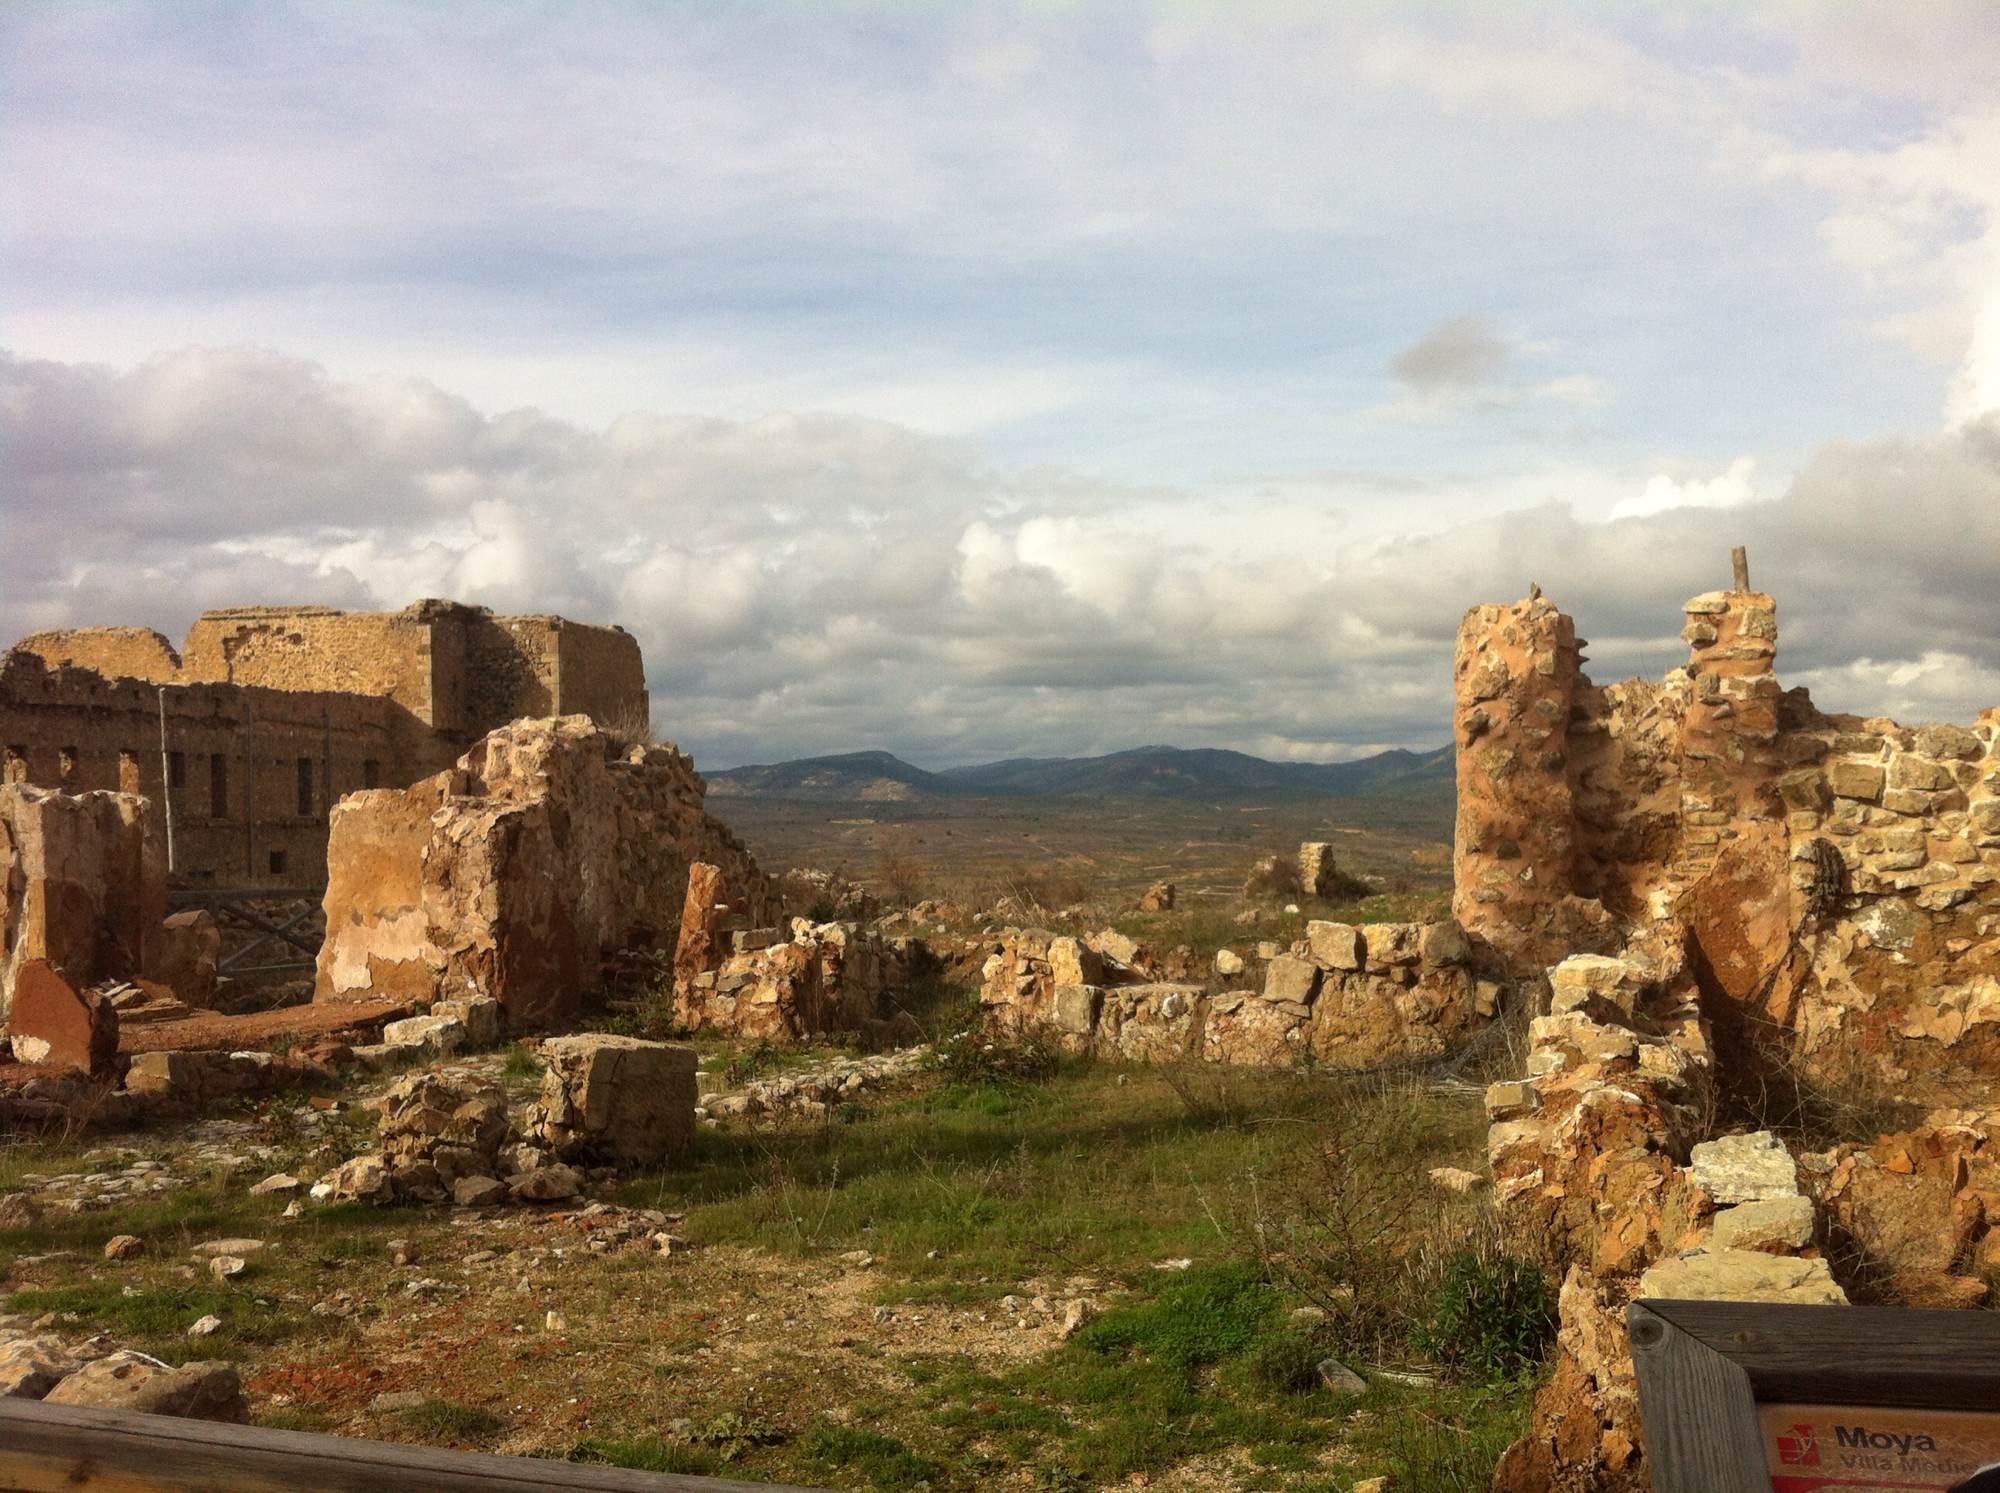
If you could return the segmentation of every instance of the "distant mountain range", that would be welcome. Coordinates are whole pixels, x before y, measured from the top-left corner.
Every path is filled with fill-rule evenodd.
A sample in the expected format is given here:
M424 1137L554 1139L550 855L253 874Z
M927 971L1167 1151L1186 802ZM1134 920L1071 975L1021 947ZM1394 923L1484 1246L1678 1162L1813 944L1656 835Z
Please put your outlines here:
M754 765L705 774L712 795L826 801L908 801L942 797L1075 795L1196 799L1248 795L1361 796L1408 789L1427 796L1450 793L1455 773L1451 746L1424 753L1395 749L1351 762L1325 764L1274 762L1234 751L1149 746L1103 756L1079 758L1023 758L929 772L884 751L868 751L798 759L772 765Z

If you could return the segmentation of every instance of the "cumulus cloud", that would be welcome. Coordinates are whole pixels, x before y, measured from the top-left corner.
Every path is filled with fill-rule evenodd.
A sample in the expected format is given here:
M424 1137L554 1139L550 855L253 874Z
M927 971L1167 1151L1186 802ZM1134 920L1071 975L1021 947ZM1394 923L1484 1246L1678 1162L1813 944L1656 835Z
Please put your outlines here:
M1322 760L1445 738L1452 636L1466 606L1544 585L1593 638L1594 674L1656 673L1681 659L1678 603L1725 580L1729 545L1749 544L1758 581L1779 595L1787 672L1813 684L1827 707L1962 716L2000 696L2000 644L1991 621L1992 557L2000 548L2000 422L1930 436L1828 445L1761 501L1748 457L1704 478L1564 470L1551 499L1514 480L1459 494L1464 520L1426 525L1452 495L1403 483L1404 524L1322 528L1302 547L1298 483L1232 499L1226 544L1210 542L1201 492L1130 487L1061 471L996 469L958 443L854 416L811 416L741 422L635 413L595 430L523 410L485 416L450 392L406 380L354 384L270 351L201 350L166 355L129 370L0 358L0 448L34 452L0 500L0 633L96 622L146 622L178 637L199 607L263 601L395 608L426 594L626 624L644 644L661 727L713 764L881 744L929 762L1112 749L1162 739ZM1356 506L1378 503L1381 484L1360 480Z

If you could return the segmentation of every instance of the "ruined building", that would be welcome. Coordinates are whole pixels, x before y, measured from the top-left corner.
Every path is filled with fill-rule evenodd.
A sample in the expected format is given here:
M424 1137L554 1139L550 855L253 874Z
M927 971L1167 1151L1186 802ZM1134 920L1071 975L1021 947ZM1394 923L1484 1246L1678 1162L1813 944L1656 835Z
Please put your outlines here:
M1499 1493L1639 1493L1650 1485L1625 1310L1635 1298L1682 1298L1963 1307L1985 1304L2000 1263L2000 708L1965 726L1827 714L1776 677L1777 605L1751 587L1740 552L1735 585L1685 604L1689 662L1660 680L1593 685L1571 620L1540 595L1467 613L1456 649L1458 788L1454 913L1494 969L1547 980L1521 1080L1493 1084L1487 1098L1494 1197L1510 1238L1543 1257L1562 1279L1556 1363L1529 1430L1496 1473Z
M585 715L601 725L631 729L647 720L648 703L639 646L623 629L579 624L551 615L508 617L446 601L423 601L394 613L354 613L325 608L234 608L202 613L178 654L156 631L126 626L37 633L16 644L0 666L0 780L76 793L111 790L143 795L156 806L172 879L180 884L316 886L324 882L330 810L342 795L359 789L402 787L444 770L487 733L517 718Z

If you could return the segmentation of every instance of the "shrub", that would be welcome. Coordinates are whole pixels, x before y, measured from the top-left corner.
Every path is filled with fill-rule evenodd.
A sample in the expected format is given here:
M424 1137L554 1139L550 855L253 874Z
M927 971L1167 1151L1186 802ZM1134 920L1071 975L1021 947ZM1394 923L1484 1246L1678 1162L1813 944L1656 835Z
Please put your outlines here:
M934 1045L932 1061L936 1071L950 1084L968 1087L1005 1087L1044 1083L1056 1076L1061 1058L1056 1047L1035 1032L983 1032L975 1028Z
M1249 1361L1250 1374L1256 1383L1269 1390L1287 1393L1300 1393L1312 1390L1319 1382L1317 1365L1327 1355L1310 1338L1301 1333L1287 1333L1267 1338L1253 1352Z
M1256 1268L1240 1261L1191 1268L1157 1291L1151 1300L1114 1310L1084 1328L1076 1340L1097 1353L1139 1352L1159 1363L1182 1369L1193 1369L1247 1352L1261 1342L1282 1301Z
M1444 1279L1426 1315L1411 1327L1411 1349L1463 1379L1493 1383L1533 1373L1546 1351L1556 1329L1556 1301L1545 1273L1531 1261L1509 1255L1487 1256L1465 1250L1447 1262Z

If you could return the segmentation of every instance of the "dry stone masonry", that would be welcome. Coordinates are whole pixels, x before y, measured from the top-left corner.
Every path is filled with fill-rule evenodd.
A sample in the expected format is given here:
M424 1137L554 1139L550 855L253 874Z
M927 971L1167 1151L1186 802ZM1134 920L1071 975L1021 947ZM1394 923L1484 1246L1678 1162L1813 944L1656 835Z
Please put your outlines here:
M1461 626L1455 663L1459 793L1454 910L1482 957L1522 980L1546 974L1546 1011L1532 1023L1526 1075L1487 1092L1495 1198L1512 1237L1532 1245L1562 1277L1557 1361L1529 1432L1501 1464L1497 1490L1640 1490L1649 1486L1623 1309L1643 1295L1844 1304L1852 1289L1909 1305L1968 1306L1986 1299L1985 1268L2000 1263L2000 1111L1936 1110L1912 1130L1822 1152L1800 1151L1769 1131L1715 1129L1735 1094L1781 1070L1874 1090L1923 1081L1990 1094L2000 1036L2000 711L1963 728L1826 714L1776 678L1777 606L1740 572L1736 588L1695 597L1685 608L1689 663L1660 682L1590 683L1573 624L1544 596L1472 609Z
M1221 987L1152 981L1137 964L1141 951L1110 932L1083 939L1032 929L1007 929L997 936L982 970L981 1007L995 1028L1045 1033L1066 1049L1111 1059L1156 1061L1187 1058L1239 1065L1288 1067L1308 1063L1351 1069L1440 1056L1498 1012L1500 990L1471 969L1472 947L1454 923L1349 925L1316 920L1307 924L1307 936L1253 966L1237 957L1216 964Z

